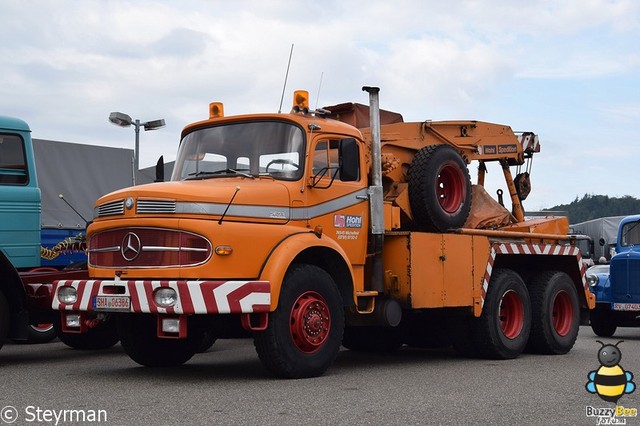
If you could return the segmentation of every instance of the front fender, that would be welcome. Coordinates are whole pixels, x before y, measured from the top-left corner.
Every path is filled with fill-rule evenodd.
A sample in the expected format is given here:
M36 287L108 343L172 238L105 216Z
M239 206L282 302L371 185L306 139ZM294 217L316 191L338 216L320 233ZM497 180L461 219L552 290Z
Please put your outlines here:
M271 302L270 311L274 311L278 304L280 291L285 275L289 268L304 252L318 248L330 249L342 259L350 275L349 279L353 282L354 272L351 264L344 250L333 240L323 235L319 238L313 232L304 232L289 235L278 243L269 254L265 261L260 273L260 280L265 280L270 282L271 288Z

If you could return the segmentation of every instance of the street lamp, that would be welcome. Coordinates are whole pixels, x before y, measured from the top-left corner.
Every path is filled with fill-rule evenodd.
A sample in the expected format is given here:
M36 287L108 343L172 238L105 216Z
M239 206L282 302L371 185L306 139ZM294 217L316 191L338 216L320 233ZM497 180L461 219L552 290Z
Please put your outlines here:
M139 137L140 127L142 126L145 131L153 130L164 127L165 123L164 119L153 120L141 123L139 119L133 120L129 115L119 112L111 112L109 116L109 121L112 123L121 127L128 127L133 125L135 130L134 168L133 183L135 186L135 175L139 168Z

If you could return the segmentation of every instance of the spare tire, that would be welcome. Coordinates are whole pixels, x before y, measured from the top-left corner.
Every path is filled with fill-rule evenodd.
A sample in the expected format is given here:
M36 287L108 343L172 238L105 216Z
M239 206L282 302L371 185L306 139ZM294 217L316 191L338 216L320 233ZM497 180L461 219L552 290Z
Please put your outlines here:
M420 230L431 232L444 232L449 229L462 227L466 221L470 211L471 203L471 185L469 173L465 162L461 156L453 147L446 145L431 145L418 150L408 171L409 193L409 199L415 225Z

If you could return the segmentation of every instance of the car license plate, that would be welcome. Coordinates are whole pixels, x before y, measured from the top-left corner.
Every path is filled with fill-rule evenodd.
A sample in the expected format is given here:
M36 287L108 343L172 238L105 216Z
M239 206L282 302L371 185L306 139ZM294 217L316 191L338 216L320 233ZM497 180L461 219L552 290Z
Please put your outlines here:
M614 310L619 311L640 311L640 303L614 303L613 308Z
M130 310L130 297L126 296L96 296L94 300L94 306L93 306L95 310Z

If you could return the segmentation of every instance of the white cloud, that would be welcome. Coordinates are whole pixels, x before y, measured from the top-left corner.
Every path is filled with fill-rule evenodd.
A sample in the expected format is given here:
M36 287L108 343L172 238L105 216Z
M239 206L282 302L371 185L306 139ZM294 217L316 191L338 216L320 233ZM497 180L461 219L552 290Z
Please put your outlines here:
M291 42L295 47L283 110L288 110L293 89L308 89L314 104L321 73L323 77L319 106L349 101L366 103L362 85L380 85L382 106L402 113L408 120L469 118L488 119L531 128L563 144L548 144L534 164L540 179L532 194L535 203L559 204L581 194L590 177L583 165L591 160L583 152L596 152L608 130L613 136L607 158L620 151L621 141L639 145L631 126L640 114L636 99L640 85L640 54L636 46L640 35L640 3L633 0L533 0L521 3L508 0L394 1L356 1L294 2L284 0L235 2L192 0L183 1L5 0L0 21L1 38L0 113L24 117L40 138L132 147L133 133L108 125L108 112L119 110L142 120L166 118L168 128L142 135L141 165L151 165L160 152L172 158L183 125L206 117L209 101L224 101L227 114L277 110ZM580 85L593 87L594 93L611 93L610 99L589 99L590 93L576 93ZM621 189L640 197L635 186ZM531 97L542 89L548 97ZM567 189L558 190L559 180ZM621 85L629 85L626 96ZM576 174L575 180L561 177Z

